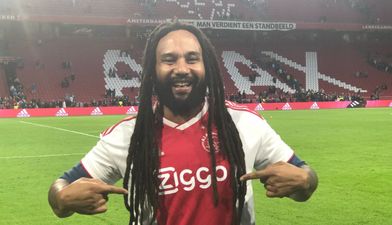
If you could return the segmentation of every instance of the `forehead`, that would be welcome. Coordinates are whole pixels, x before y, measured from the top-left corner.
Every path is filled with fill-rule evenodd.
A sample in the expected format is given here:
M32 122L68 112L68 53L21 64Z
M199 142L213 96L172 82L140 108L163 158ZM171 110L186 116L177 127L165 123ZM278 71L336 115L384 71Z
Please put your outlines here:
M190 32L186 30L177 30L175 31L169 32L168 34L161 38L158 44L156 51L157 55L171 53L180 51L187 52L191 51L196 52L200 52L201 54L201 47L199 42L195 35Z

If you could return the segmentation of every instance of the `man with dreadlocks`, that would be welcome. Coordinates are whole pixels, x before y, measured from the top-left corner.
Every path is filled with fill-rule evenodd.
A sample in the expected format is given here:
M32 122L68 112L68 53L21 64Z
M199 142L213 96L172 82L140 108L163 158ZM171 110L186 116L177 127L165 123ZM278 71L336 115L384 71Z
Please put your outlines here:
M285 144L264 119L254 112L229 102L225 102L224 89L216 55L212 46L204 34L193 26L171 21L158 26L152 33L147 42L144 55L139 111L137 117L127 118L103 132L97 145L73 168L53 183L49 191L49 203L58 217L67 217L75 212L83 214L95 214L105 212L108 193L123 194L126 207L130 213L130 224L189 225L244 225L255 224L251 179L259 179L264 185L267 197L289 197L297 201L306 201L317 188L317 177L315 172L295 155L292 149ZM123 177L123 189L112 185ZM153 104L154 92L157 96L157 102Z

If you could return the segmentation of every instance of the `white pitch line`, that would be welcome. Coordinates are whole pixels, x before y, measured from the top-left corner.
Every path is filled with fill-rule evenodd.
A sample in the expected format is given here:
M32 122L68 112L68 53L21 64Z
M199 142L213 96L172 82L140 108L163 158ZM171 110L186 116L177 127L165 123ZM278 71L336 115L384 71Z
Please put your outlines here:
M73 133L86 136L95 138L99 138L99 136L92 135L85 133L80 132L66 129L62 128L55 127L41 124L28 122L24 121L19 121L19 122L32 125L40 127L42 127L58 130L67 132L72 133Z
M70 156L81 155L85 155L85 153L70 153L68 154L58 154L44 155L28 156L12 156L0 157L0 159L16 159L33 158L41 158L58 157Z
M59 157L70 156L79 155L83 155L86 153L69 153L67 154L52 154L44 155L26 156L10 156L0 157L0 159L15 159L34 158L40 158ZM56 127L45 125L34 123L23 121L19 121L19 122L32 125L35 126L43 127L58 130L73 133L86 136L95 138L99 138L99 136L96 136L80 132L66 129Z

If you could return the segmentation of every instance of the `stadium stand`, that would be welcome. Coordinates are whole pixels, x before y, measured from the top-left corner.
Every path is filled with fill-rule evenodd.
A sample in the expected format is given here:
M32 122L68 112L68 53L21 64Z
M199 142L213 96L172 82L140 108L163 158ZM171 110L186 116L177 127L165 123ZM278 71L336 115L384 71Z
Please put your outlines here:
M62 99L68 94L75 94L77 101L89 102L93 99L103 99L107 89L115 89L117 97L125 94L133 98L137 95L137 91L140 84L139 75L141 71L140 60L142 52L141 45L136 45L131 52L120 53L122 49L126 49L129 44L126 38L63 37L57 39L49 40L40 45L30 41L13 42L10 47L14 54L24 59L24 68L18 68L18 77L27 89L35 83L37 91L33 94L29 91L25 93L29 99L39 96L41 100L48 101ZM319 83L319 89L323 89L329 93L351 93L359 91L367 91L364 95L368 97L377 86L384 83L389 84L392 76L390 73L378 70L370 65L354 46L342 43L337 40L326 46L322 39L313 50L310 58L316 60L318 71L313 71L319 78L312 81ZM295 89L284 79L280 77L270 69L264 69L258 65L252 68L257 62L252 56L251 50L247 49L239 44L238 47L221 46L217 51L221 58L221 67L224 73L224 78L227 95L245 91L246 95L255 96L273 86L284 92L294 93ZM265 43L270 51L262 51L262 47L258 48L260 54L278 62L286 72L298 80L302 88L316 86L306 83L307 68L311 68L306 60L310 47L305 42L295 47L289 42L280 41L276 47L269 43ZM66 70L60 65L67 58L72 62L72 69ZM355 77L355 71L366 71L370 76L363 78ZM61 88L61 83L66 77L70 83L68 87ZM253 82L250 78L252 73L257 73ZM391 95L390 90L386 90L383 95ZM109 75L111 68L114 72L113 78ZM71 73L76 76L73 82L70 77ZM273 78L277 78L274 84ZM313 48L316 43L312 43ZM378 51L374 47L373 51Z
M116 40L112 39L100 39L96 38L92 40L87 38L73 37L68 37L48 41L39 46L30 42L14 42L11 47L14 53L25 60L25 64L24 68L18 70L18 75L24 86L29 87L35 82L37 85L37 93L42 100L62 99L67 94L75 94L79 101L88 102L93 98L102 98L105 93L104 72L107 72L103 65L105 52L111 49L116 49L120 50L127 46L127 41L123 39ZM61 63L66 59L70 59L72 66L71 70L66 70L61 67ZM69 87L61 88L61 83L66 78L70 81ZM74 81L71 81L70 74L76 75ZM41 67L35 63L39 60L43 66ZM25 93L29 97L34 97L29 93ZM116 76L120 77L120 71ZM122 70L125 69L123 64Z
M0 21L6 25L2 32L8 44L10 56L22 59L23 66L16 69L17 76L24 88L24 93L28 100L37 99L45 101L61 102L64 98L75 97L76 101L90 104L101 101L110 101L114 98L125 96L136 103L140 81L142 47L153 23L142 25L126 25L128 19L165 19L176 16L182 19L235 20L298 22L298 29L290 32L272 31L244 31L206 30L216 46L228 98L233 95L245 94L248 101L260 101L259 96L269 92L276 98L282 95L288 96L287 101L296 99L295 94L308 91L348 96L358 92L366 98L392 98L392 47L390 43L390 31L379 32L363 31L361 26L369 24L380 25L377 29L382 30L392 24L392 16L385 11L392 3L385 0L376 1L348 0L341 1L327 0L306 1L273 0L255 1L212 0L205 2L194 0L159 0L154 3L146 1L110 0L111 7L107 8L108 0L56 0L13 1L5 0L0 5L0 15L17 15L13 21ZM10 87L2 70L0 82L0 96L8 96ZM341 26L335 24L356 24L356 30L338 31L329 28ZM316 24L322 30L303 28L300 24ZM70 66L66 68L61 64L69 60ZM328 30L323 29L325 24L329 24Z
M59 17L72 20L75 16L87 18L90 17L101 18L105 17L130 18L166 19L174 16L186 19L217 19L279 21L306 22L313 23L317 22L340 23L371 23L390 24L392 21L392 16L388 11L392 6L392 2L388 0L343 0L339 1L331 0L298 0L294 1L288 0L265 0L255 1L213 0L209 1L187 0L169 0L147 1L125 0L88 0L56 0L58 1L44 0L25 1L21 0L3 0L4 7L7 11L22 15L27 15L37 19L41 16L46 16ZM106 7L109 3L111 7Z
M4 70L0 70L0 97L4 97L9 95L8 88L9 88L7 83L5 73L4 75Z

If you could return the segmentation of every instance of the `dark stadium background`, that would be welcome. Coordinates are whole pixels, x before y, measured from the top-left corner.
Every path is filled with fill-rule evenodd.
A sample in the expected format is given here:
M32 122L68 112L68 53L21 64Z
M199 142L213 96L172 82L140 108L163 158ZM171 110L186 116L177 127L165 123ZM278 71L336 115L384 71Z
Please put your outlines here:
M2 0L0 4L0 109L19 108L29 108L137 105L140 66L144 43L149 32L159 22L176 18L203 26L216 47L224 77L227 99L242 103L257 102L328 101L344 100L360 102L352 106L366 106L366 100L392 100L392 16L389 12L392 7L392 2L387 0L311 0L274 0L208 1L204 2L177 0L142 1L130 0L34 0L30 1L14 0ZM236 55L241 57L232 64L225 62L225 58ZM312 82L308 74L318 74L318 78ZM235 84L235 79L241 79L242 84ZM108 85L104 78L112 81L112 86ZM308 60L316 59L314 66ZM108 64L105 60L115 61ZM232 74L239 72L236 78Z

